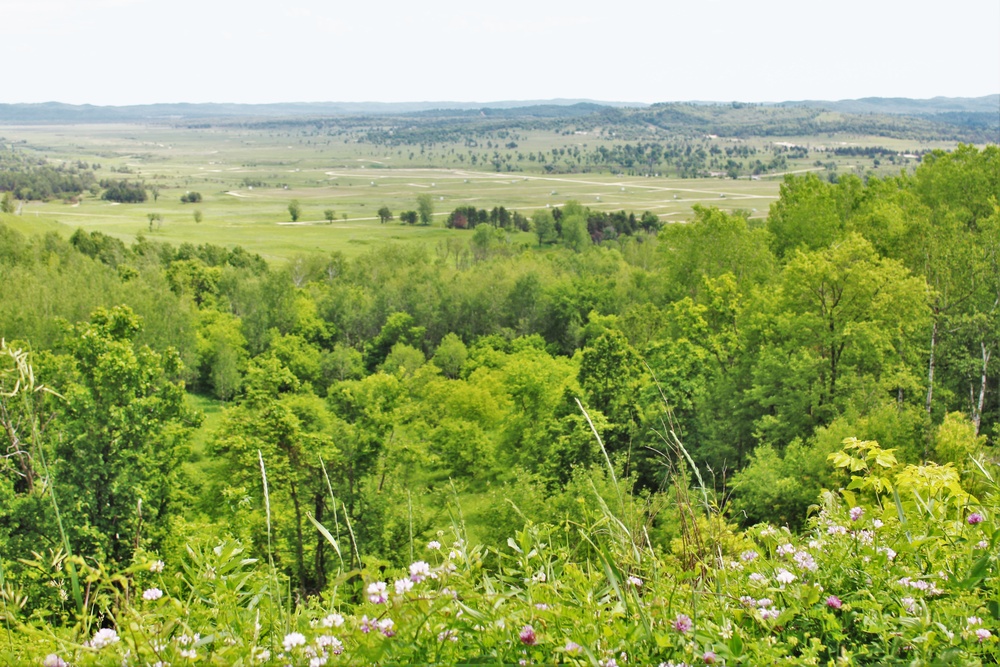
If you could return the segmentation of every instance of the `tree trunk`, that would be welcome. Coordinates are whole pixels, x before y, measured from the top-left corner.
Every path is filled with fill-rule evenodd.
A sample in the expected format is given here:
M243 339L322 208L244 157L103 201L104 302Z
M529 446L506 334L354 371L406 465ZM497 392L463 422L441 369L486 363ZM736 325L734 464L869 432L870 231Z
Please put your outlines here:
M306 575L304 561L304 551L301 508L295 484L293 480L290 484L290 494L293 500L296 520L296 559L299 582L299 589L303 594L307 588Z
M938 331L938 322L936 318L933 320L928 367L928 387L925 408L928 415L931 415L933 393L935 364L935 350Z
M975 429L975 434L979 436L983 408L984 408L988 377L988 365L992 352L991 350L987 350L985 343L981 342L982 365L981 376L978 398L973 414L973 421Z

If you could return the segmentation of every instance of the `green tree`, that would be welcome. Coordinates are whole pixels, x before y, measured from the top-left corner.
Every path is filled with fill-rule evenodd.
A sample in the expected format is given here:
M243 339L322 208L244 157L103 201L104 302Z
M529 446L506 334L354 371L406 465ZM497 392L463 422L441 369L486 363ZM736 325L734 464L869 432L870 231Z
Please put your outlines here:
M431 223L433 214L433 201L431 195L427 194L422 194L417 197L417 207L420 223L423 225L428 225Z
M16 208L13 196L10 191L6 191L0 201L0 212L9 214L15 212Z
M418 215L417 211L409 210L400 213L399 218L401 222L412 225L416 223L418 219Z
M842 234L844 226L839 211L834 186L825 183L812 173L802 177L788 175L780 187L779 199L771 207L766 228L771 232L775 254L780 258L788 257L794 249L814 250L825 247Z
M544 244L554 242L557 238L554 218L548 209L539 209L532 216L532 229L537 238L540 247Z
M326 209L324 212L324 216L328 223L328 224L332 224L335 217L335 211L332 209Z
M203 219L203 214L201 210L197 209L193 211L193 218L196 224L197 223L201 223Z
M771 306L774 319L766 327L763 339L754 342L762 347L753 371L754 387L750 393L763 412L755 424L763 441L783 445L798 437L807 437L815 426L825 424L851 405L864 405L864 396L893 396L901 401L919 399L921 384L914 370L930 315L924 281L914 277L897 261L879 257L869 242L853 233L829 248L813 252L796 252L786 266Z
M185 407L183 384L175 379L182 369L175 351L160 354L136 342L142 327L139 318L125 306L96 310L90 322L75 326L67 343L69 354L60 360L61 375L58 386L66 401L54 400L52 406L58 415L63 435L56 442L56 483L73 502L63 508L63 521L70 529L76 552L117 563L128 562L137 546L146 540L159 541L166 536L180 486L179 476L185 424L193 423Z
M294 199L289 203L288 208L289 214L292 222L296 222L299 220L302 211L300 203L297 199Z
M378 209L377 214L381 223L384 224L389 221L393 219L393 215L391 211L387 206L383 205Z
M271 518L276 536L276 561L291 577L293 585L301 595L317 593L325 586L330 546L322 535L313 529L307 515L312 514L319 522L329 522L328 514L337 511L329 506L329 496L320 460L328 463L330 469L337 470L339 453L330 430L330 417L323 402L309 391L302 389L293 374L273 355L254 359L247 370L244 400L224 413L221 427L210 444L210 451L228 463L221 471L224 496L253 489L252 497L263 498L260 459L264 461L269 485ZM262 537L265 508L259 507L253 511L254 534ZM258 548L262 553L267 545L258 543Z
M455 333L448 333L441 341L436 350L433 357L434 364L438 366L446 377L454 379L458 377L468 356L467 348L461 339Z

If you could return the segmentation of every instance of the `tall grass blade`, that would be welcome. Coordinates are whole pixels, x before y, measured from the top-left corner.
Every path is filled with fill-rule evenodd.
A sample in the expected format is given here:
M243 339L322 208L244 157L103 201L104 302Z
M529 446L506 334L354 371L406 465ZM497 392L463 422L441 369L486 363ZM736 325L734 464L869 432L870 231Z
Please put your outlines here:
M271 582L269 586L269 596L271 599L272 609L283 609L283 604L281 598L281 591L278 585L278 579L273 557L272 540L271 511L269 496L269 489L266 474L266 469L261 450L258 449L258 457L261 471L266 514L266 519L268 546L268 556L271 578ZM275 604L274 595L276 592L278 596L277 604Z
M624 514L625 506L623 496L615 474L613 466L605 446L588 413L578 398L574 398L578 406L585 417L593 433L599 444L607 465L609 473L619 499L620 507L622 514Z

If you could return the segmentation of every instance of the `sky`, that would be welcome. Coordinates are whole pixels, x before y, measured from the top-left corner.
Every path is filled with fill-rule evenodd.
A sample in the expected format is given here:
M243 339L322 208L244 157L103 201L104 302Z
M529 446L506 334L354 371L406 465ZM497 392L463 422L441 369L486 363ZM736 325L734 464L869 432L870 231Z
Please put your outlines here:
M0 0L4 27L0 42L0 103L55 101L74 104L121 105L178 102L272 103L276 102L449 101L478 102L564 98L627 102L836 100L866 97L976 97L1000 92L1000 0L841 0L821 3L802 0L496 0L379 0Z

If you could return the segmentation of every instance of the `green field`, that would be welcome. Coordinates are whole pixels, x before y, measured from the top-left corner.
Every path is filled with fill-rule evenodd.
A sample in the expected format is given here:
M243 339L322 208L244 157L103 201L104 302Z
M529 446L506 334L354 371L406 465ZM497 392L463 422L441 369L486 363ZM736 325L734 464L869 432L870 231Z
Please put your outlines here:
M0 126L0 143L51 163L83 161L96 166L97 179L141 180L158 194L142 204L114 204L87 192L76 201L22 202L22 229L98 230L129 242L140 234L177 243L241 245L276 262L307 251L339 251L350 257L384 241L436 243L451 236L465 236L469 233L444 229L443 221L456 206L503 207L529 215L535 210L574 199L595 210L653 211L668 223L688 220L695 204L747 210L752 217L763 218L777 195L782 173L828 172L833 164L838 173L894 173L902 166L874 165L872 159L813 154L790 162L787 171L758 177L681 179L595 170L587 173L547 173L537 161L515 160L517 171L482 170L490 155L500 155L492 139L400 146L367 144L355 130L321 133L307 128L255 129L237 126L190 128L153 125ZM877 145L903 151L932 147L881 137L802 137L739 140L714 137L697 140L699 147L719 153L729 145L747 142L763 153L779 142L801 146ZM549 153L623 144L613 137L538 130L518 131L516 153ZM435 224L426 227L380 222L375 212L384 204L395 214L415 207L417 195L432 195ZM287 207L293 199L301 203L302 215L293 225ZM182 205L180 197L191 190L202 194L203 202ZM327 209L336 212L332 225L324 218ZM157 213L162 220L151 224L148 215ZM194 210L201 212L202 222L195 222ZM475 155L479 169L468 167Z

